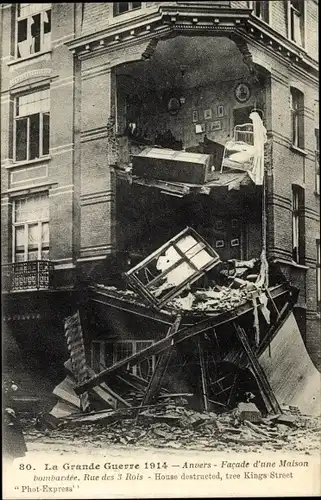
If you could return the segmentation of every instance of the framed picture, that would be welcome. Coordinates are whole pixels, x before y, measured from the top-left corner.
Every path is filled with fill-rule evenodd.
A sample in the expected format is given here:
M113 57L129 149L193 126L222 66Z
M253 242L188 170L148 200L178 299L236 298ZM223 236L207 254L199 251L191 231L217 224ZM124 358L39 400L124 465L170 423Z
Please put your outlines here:
M221 130L221 121L218 120L211 123L210 131L214 131Z
M192 113L192 121L194 122L198 122L199 120L199 115L198 110L194 110Z
M224 240L217 240L215 246L217 248L223 248L224 246Z
M235 98L236 98L238 102L243 103L247 102L249 99L251 95L251 92L249 87L247 83L243 82L239 82L241 83L238 83L234 90Z
M197 134L201 133L205 133L206 130L204 122L203 124L196 124L195 127L195 133Z
M224 117L225 113L224 105L218 105L217 108L217 117Z
M239 239L237 237L236 239L232 239L231 242L231 247L235 247L240 245Z
M212 111L209 107L209 109L204 110L204 119L207 120L211 120L212 118Z

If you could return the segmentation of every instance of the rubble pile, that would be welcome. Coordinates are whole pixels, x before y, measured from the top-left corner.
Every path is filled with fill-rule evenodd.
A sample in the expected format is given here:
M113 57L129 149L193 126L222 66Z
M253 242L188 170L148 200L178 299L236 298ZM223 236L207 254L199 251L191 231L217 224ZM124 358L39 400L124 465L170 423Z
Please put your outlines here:
M206 288L196 288L195 290L179 294L167 302L164 309L196 312L206 314L220 313L231 310L245 303L252 298L254 293L259 291L254 282L257 278L258 274L253 274L253 270L259 261L255 258L247 261L239 261L234 259L222 263L222 268L217 274L215 281ZM130 289L120 289L114 286L108 286L101 284L96 284L97 287L126 300L130 303L137 303L141 302L141 297L134 291Z
M49 414L38 420L38 431L49 433L49 438L60 435L78 436L85 442L95 441L103 447L105 443L176 448L212 448L225 450L243 447L258 451L262 445L266 449L300 449L300 441L319 427L309 427L301 413L317 415L319 398L313 388L308 398L301 397L306 391L307 381L297 362L305 349L298 341L293 348L293 339L301 336L292 312L293 298L292 288L283 284L267 288L267 272L265 260L231 261L223 264L217 253L191 228L187 228L125 274L133 291L98 284L94 292L97 302L135 314L137 319L141 315L167 324L169 328L165 336L140 350L119 359L108 366L101 364L101 371L97 373L87 365L79 311L65 319L65 334L71 359L64 364L68 375L53 391L59 400ZM147 380L134 375L133 367L153 358L156 365ZM195 381L180 381L183 366L187 366ZM282 366L288 367L289 380L282 374ZM175 385L169 383L178 375ZM293 391L288 391L290 380ZM197 286L201 278L203 287ZM123 332L119 331L120 340Z
M295 417L292 410L284 408L282 414L270 416L264 419L258 411L259 419L254 423L247 419L243 419L242 412L247 411L253 411L252 403L247 409L244 403L238 406L235 410L219 415L212 412L202 413L191 410L181 401L168 401L161 407L155 407L140 413L138 419L125 417L106 422L87 424L74 427L72 420L63 420L56 429L36 429L34 425L26 429L27 440L32 442L40 437L48 440L48 443L60 440L71 443L77 441L94 445L102 448L111 444L126 446L181 449L214 449L218 451L233 451L290 450L304 451L308 453L318 449L320 437L320 418L313 418L301 415L296 408Z
M168 306L180 310L208 313L219 313L231 310L247 302L253 295L253 293L256 289L253 283L247 282L243 288L236 289L232 289L225 286L220 287L218 286L212 289L198 290L193 293L190 292L186 297L176 297L166 305Z

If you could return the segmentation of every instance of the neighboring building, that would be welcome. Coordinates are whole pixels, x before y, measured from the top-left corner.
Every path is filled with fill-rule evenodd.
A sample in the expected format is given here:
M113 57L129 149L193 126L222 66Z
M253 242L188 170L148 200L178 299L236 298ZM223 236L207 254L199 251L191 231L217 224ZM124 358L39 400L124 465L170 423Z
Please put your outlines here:
M261 221L266 219L268 256L300 291L296 314L308 350L317 367L321 368L320 329L319 149L318 92L318 1L276 1L146 2L21 4L2 4L1 9L2 57L1 80L2 257L4 267L4 302L6 327L22 345L41 352L39 359L53 365L65 351L55 348L64 342L62 320L79 303L84 277L99 272L99 264L108 254L118 250L129 250L141 258L189 224L208 240L223 258L251 258L260 256L264 234ZM266 191L264 197L260 186L241 186L236 190L222 186L197 194L185 186L174 186L174 192L158 183L128 182L127 172L132 155L155 143L171 148L208 152L214 143L224 145L236 126L249 122L249 113L259 109L268 133L266 152ZM154 340L147 338L128 339L118 347L114 345L114 361ZM216 170L219 177L221 164L217 159Z

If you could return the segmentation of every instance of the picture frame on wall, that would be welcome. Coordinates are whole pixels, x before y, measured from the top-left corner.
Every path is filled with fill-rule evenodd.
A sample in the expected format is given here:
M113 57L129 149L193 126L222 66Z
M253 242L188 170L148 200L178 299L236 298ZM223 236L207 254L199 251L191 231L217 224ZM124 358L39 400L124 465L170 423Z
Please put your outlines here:
M199 115L198 110L193 110L192 115L192 122L194 123L199 121Z
M217 108L217 117L224 117L225 113L224 105L218 105Z
M204 110L204 119L207 120L211 120L212 118L212 111L209 107L208 109Z
M219 120L215 120L217 121L213 121L210 125L210 130L211 132L221 130L221 121Z
M204 123L200 124L195 124L195 133L197 134L201 133L205 133L206 132L206 128Z

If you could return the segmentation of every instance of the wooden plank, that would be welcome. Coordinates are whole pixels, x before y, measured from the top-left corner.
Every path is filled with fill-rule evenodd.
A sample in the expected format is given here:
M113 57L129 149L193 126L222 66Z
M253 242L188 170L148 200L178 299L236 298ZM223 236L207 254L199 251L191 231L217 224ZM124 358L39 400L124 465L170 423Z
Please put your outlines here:
M115 409L119 407L130 407L131 405L109 387L108 387L106 383L102 382L101 384L92 388L92 390L99 398L101 400L106 403L110 407ZM64 364L66 370L73 376L71 359L69 358ZM89 377L94 377L96 374L93 369L88 366L87 367Z
M79 409L81 405L80 399L75 392L74 389L76 385L76 382L71 376L67 375L67 377L58 385L52 390L53 394L62 400L66 402Z
M143 379L140 377L129 372L122 372L121 376L127 379L133 383L144 392L148 386L149 382L148 380ZM168 392L169 394L169 390L163 387L162 386L161 391L165 397Z
M202 390L203 399L204 405L204 410L207 412L209 410L208 401L208 396L207 385L206 374L204 358L200 338L198 338L198 345L199 357L201 374Z
M117 374L116 377L119 381L128 386L136 391L141 394L143 394L147 387L143 388L136 383L134 381L134 383L130 380L127 378Z
M95 290L95 296L93 296L91 300L95 303L118 309L122 311L128 312L163 324L169 325L173 322L174 316L164 312L155 310L138 303L129 302L124 299L114 297L108 295L105 291Z
M186 340L209 330L232 321L248 313L253 310L252 301L248 302L231 311L226 312L218 315L208 317L194 325L182 329L156 342L147 348L120 361L96 375L84 383L80 384L75 388L75 392L79 394L97 385L107 378L111 374L120 369L132 366L150 357L150 356L159 354L165 350L169 349L173 345L178 344ZM271 290L271 296L275 298L283 294L288 293L288 291L282 284Z
M249 343L248 339L244 330L237 324L233 323L236 333L248 357L252 370L251 370L255 378L261 393L264 402L267 410L270 414L271 412L278 413L282 413L281 409L278 402L261 366L260 365Z
M129 403L125 400L108 386L107 385L107 384L103 382L97 387L101 389L100 390L99 392L95 391L98 396L102 396L102 391L105 391L109 397L110 398L112 398L113 402L116 406L115 407L121 406L119 407L124 408L126 408L131 407L130 403ZM88 373L92 378L96 375L94 371L89 366L88 368ZM104 397L108 401L106 394Z
M159 393L161 387L161 383L168 366L172 354L171 350L166 350L160 357L157 364L145 393L142 401L141 406L147 405L153 402L157 397ZM175 333L178 329L182 318L181 314L178 314L172 326L168 329L167 337Z

